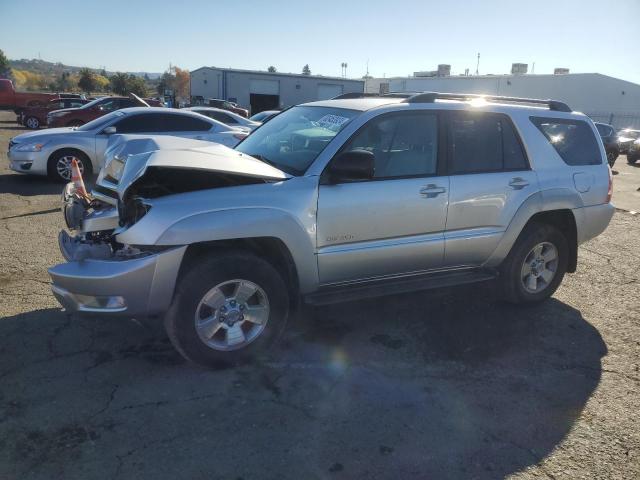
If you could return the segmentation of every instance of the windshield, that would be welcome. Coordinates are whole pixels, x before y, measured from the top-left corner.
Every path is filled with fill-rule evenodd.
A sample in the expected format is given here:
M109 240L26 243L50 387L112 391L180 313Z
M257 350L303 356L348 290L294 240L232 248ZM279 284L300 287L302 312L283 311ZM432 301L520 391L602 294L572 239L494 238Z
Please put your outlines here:
M351 119L358 115L359 111L328 107L298 106L290 109L278 115L255 131L236 147L237 150L262 160L292 175L302 175L337 133L345 127Z
M117 117L121 117L125 115L125 113L119 110L110 113L98 118L91 121L77 128L78 131L88 131L97 130L102 128L106 126Z
M100 97L102 98L98 98L92 101L87 103L81 107L79 108L87 109L85 108L90 108L94 106L100 102L104 100L104 97Z
M269 111L263 111L252 116L248 119L257 122L261 122L265 118L273 114L273 112Z

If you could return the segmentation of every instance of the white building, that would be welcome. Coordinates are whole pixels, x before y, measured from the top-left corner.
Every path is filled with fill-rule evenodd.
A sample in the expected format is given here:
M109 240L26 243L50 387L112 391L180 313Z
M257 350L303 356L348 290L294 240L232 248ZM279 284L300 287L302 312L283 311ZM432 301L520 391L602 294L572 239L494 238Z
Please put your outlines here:
M279 109L306 102L329 99L344 93L361 93L364 89L364 81L337 77L331 77L285 73L218 68L214 67L201 67L191 72L190 77L191 97L215 98L233 101L244 107L249 108L253 114L264 110Z
M419 92L426 91L460 93L471 93L560 100L565 102L575 111L581 111L595 120L613 124L616 128L631 127L640 128L640 85L597 73L586 73L582 74L570 74L544 75L532 74L498 75L431 77L400 77L384 79L369 79L364 90L371 93L402 92Z

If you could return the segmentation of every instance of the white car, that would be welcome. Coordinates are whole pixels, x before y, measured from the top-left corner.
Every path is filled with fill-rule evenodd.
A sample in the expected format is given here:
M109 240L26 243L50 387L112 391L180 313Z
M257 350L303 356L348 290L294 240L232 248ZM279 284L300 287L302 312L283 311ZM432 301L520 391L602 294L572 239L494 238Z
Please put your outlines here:
M261 125L261 122L257 122L243 117L233 112L226 110L212 107L202 106L198 106L194 107L189 107L183 110L187 110L199 113L212 119L223 123L231 127L239 128L249 132Z
M78 127L57 128L26 133L10 139L8 155L11 169L19 173L47 175L58 181L69 181L71 177L71 164L73 159L77 160L81 170L86 176L99 171L104 163L104 153L111 135L118 133L137 134L170 135L218 143L231 147L247 136L247 132L241 129L234 128L194 112L156 107L136 107L115 111Z

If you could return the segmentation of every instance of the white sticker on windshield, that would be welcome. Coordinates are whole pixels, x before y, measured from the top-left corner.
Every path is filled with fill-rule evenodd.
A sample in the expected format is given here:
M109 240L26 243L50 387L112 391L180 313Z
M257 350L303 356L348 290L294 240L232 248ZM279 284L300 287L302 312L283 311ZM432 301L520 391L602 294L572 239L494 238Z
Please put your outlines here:
M342 125L349 120L349 118L331 114L328 114L316 121L317 125L322 127L328 129L335 131L339 130Z

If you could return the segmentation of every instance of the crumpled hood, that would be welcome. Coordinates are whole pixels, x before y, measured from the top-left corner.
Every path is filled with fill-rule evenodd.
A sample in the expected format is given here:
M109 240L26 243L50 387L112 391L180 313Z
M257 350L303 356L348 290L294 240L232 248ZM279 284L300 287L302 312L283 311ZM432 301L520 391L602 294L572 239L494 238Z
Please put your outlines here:
M222 145L209 142L169 136L139 136L127 135L120 139L115 139L106 156L105 168L101 171L96 184L116 191L120 200L124 199L126 192L133 183L144 175L147 170L152 168L163 169L197 170L205 172L217 172L227 175L236 175L240 177L257 178L269 181L286 180L292 176L270 165L245 154ZM105 179L105 172L108 162L115 157L125 161L125 166L119 182L115 184Z

